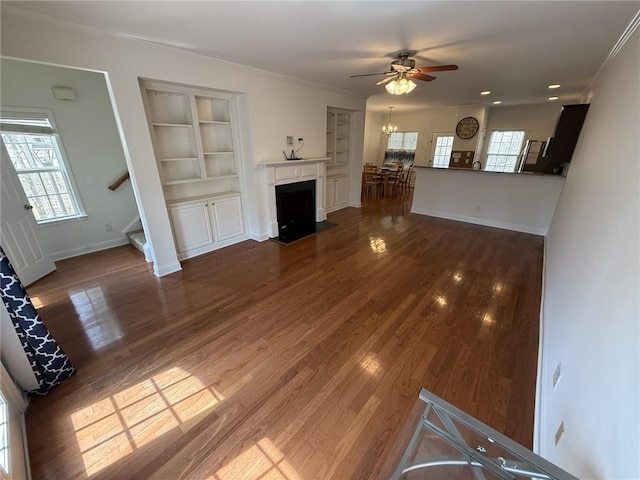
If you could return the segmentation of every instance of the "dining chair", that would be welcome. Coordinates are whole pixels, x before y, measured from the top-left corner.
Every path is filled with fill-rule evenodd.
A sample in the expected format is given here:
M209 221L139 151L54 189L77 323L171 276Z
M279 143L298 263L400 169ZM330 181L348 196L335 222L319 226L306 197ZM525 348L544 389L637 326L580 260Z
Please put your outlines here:
M411 186L411 180L415 166L411 165L408 169L403 172L403 175L400 181L400 185L401 195L408 194L410 190Z
M371 197L377 196L381 187L383 182L380 176L376 165L369 164L365 164L363 169L362 184L361 194L362 198Z
M397 195L400 189L401 183L402 178L404 169L402 164L398 164L395 171L389 174L386 187L385 196Z

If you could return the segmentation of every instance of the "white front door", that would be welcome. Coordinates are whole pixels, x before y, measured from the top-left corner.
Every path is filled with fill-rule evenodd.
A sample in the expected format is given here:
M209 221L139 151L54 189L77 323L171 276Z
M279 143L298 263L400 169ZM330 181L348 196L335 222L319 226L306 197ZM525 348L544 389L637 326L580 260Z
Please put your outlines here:
M23 285L28 285L57 269L41 238L39 229L29 203L5 147L2 142L1 161L1 194L0 216L1 220L0 237L0 242Z
M430 154L428 164L430 166L440 168L448 168L453 144L454 136L454 132L433 132L432 134Z

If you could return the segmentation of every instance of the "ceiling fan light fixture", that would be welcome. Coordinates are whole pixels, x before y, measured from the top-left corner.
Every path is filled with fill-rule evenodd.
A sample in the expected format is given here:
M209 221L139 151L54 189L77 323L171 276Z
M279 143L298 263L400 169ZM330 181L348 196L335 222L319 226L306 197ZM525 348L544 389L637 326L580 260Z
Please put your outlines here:
M407 94L414 90L417 85L411 80L403 77L394 80L385 84L385 88L390 94L397 95Z

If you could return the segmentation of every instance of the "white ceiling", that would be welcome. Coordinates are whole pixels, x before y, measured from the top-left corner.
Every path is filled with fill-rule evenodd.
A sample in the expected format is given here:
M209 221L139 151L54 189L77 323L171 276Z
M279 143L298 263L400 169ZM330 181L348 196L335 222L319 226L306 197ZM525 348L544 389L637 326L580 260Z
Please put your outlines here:
M7 5L83 25L114 34L172 46L204 55L342 89L370 98L368 108L381 111L394 104L396 111L487 103L499 98L504 105L545 102L549 94L547 84L560 83L563 87L555 92L560 102L575 101L585 90L623 31L640 7L640 1L521 2L485 1L406 2L389 0L385 2L327 2L305 1L292 2L184 1L38 1L2 2ZM350 78L350 75L387 71L395 53L403 49L415 50L417 66L457 64L460 70L436 73L436 81L422 83L409 95L391 96L374 83L381 77ZM485 89L493 91L490 97L480 97L479 92Z

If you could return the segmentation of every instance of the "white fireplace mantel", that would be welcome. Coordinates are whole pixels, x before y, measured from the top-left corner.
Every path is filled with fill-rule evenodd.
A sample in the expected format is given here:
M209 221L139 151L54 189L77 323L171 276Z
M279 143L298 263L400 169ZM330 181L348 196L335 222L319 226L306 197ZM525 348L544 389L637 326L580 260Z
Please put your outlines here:
M299 160L268 162L261 163L260 165L264 170L265 194L266 196L268 232L269 237L273 238L278 236L278 230L275 187L279 185L301 182L311 180L316 180L316 223L326 219L324 204L326 171L325 167L325 163L329 158L322 158L312 158Z

